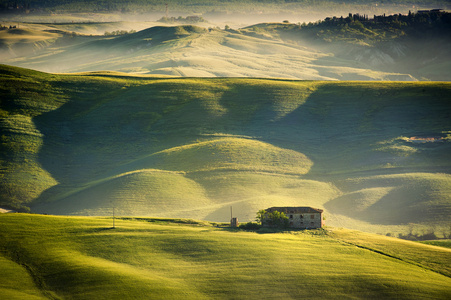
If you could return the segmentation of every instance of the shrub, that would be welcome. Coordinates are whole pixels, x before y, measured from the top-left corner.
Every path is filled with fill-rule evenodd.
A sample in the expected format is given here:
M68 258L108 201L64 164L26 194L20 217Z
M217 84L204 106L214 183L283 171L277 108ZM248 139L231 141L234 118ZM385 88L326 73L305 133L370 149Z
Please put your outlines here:
M261 228L261 225L257 223L253 222L247 222L249 223L240 224L239 227L240 229L249 230L257 230Z

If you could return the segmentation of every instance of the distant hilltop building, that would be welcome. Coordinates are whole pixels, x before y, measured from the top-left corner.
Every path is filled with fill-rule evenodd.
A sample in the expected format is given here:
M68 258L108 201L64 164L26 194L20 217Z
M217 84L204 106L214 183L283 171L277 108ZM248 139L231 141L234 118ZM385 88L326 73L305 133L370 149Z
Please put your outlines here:
M440 13L444 10L442 9L433 9L429 10L418 10L417 13L420 14L435 13Z
M288 218L288 222L289 228L307 229L311 229L322 228L324 225L323 214L323 210L310 207L272 207L265 210L268 213L272 213L276 211L285 214ZM268 219L264 218L262 221L262 226L269 226Z

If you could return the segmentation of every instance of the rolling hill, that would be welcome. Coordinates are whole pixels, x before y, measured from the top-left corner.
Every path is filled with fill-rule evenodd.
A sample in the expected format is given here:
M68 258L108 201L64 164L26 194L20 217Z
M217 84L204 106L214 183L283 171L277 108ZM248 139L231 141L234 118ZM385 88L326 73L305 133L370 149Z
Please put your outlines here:
M81 24L82 28L78 30L79 24L67 25L56 25L45 27L33 24L23 24L20 28L0 30L0 45L2 49L2 63L47 72L81 72L105 70L139 74L147 74L192 77L233 77L284 78L316 80L417 80L407 73L401 74L395 71L385 72L375 70L367 64L336 57L327 49L320 50L314 47L307 47L285 42L278 37L267 35L254 35L235 30L221 30L217 28L204 28L191 25L169 26L156 26L133 33L119 36L93 36L72 31L85 32L90 25L95 33L100 24Z
M2 214L0 218L0 273L2 277L0 284L0 293L10 299L139 299L226 299L235 298L258 299L297 299L301 298L324 299L346 298L369 299L448 299L451 295L450 249L345 229L284 232L275 233L249 232L218 227L214 224L189 220L171 220L144 218L133 219L129 218L117 219L113 230L111 219L101 218L46 216L23 214Z
M164 78L105 72L66 75L50 74L2 65L0 83L1 107L0 135L1 139L0 198L2 207L23 208L30 207L33 212L74 215L110 215L114 206L118 215L189 218L216 221L228 221L231 205L240 221L254 220L257 210L272 206L307 205L325 209L328 225L378 232L405 232L409 223L420 226L434 226L438 235L447 233L451 206L450 143L451 85L447 83L293 81L274 79L216 78Z
M201 23L203 27L170 23L158 22L110 22L20 23L19 28L0 27L0 55L3 63L48 72L83 72L105 70L141 74L150 74L189 77L232 77L287 78L309 80L373 80L406 81L424 80L447 81L451 79L449 49L451 42L449 35L451 24L451 14L439 9L434 11L420 11L406 14L382 15L370 17L365 13L328 17L321 21L291 23L287 20L281 23L260 23L234 30L225 24L223 30L211 23Z
M338 15L330 16L321 21L300 24L288 23L265 23L253 25L242 29L242 33L254 36L270 36L274 38L279 38L289 43L316 49L321 52L332 52L336 58L340 58L354 63L365 63L370 69L387 72L395 72L408 74L420 80L426 80L447 81L451 80L449 51L451 40L449 33L451 29L451 14L441 9L412 11L407 14L377 15L358 14ZM392 75L392 80L396 80L396 76Z

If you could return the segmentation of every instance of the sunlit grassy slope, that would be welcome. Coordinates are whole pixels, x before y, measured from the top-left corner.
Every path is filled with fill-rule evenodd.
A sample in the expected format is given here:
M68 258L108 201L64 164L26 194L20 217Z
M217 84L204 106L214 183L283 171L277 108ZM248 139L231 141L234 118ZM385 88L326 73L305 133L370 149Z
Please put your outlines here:
M34 39L31 35L26 42L27 49L35 49L21 55L20 48L25 42L17 43L17 33L13 30L4 30L0 35L0 43L5 44L9 54L1 62L47 72L77 72L107 70L134 73L166 75L189 77L253 77L288 78L316 80L411 80L411 76L373 70L365 64L336 58L327 51L319 51L312 48L300 47L270 36L252 36L233 30L208 29L192 25L178 26L156 26L131 34L113 37L77 35L72 34L69 26L60 25L56 34L55 29L51 29L53 33L43 30L27 29L27 35L35 34ZM81 33L89 31L89 25L95 33L99 27L99 23L77 25L71 27ZM53 40L44 45L41 36L54 34ZM34 29L33 25L23 24Z
M39 299L45 296L54 298L99 299L232 299L236 298L255 299L336 299L348 298L369 299L449 299L451 291L450 249L348 230L336 230L329 232L322 230L264 234L223 229L204 223L179 220L170 221L152 219L116 220L116 228L112 229L112 219L9 214L0 216L0 247L3 257L0 261L0 273L19 279L22 285L9 280L2 280L1 287L11 299Z
M0 294L3 298L8 299L48 299L44 295L35 284L31 275L27 271L27 269L22 266L3 256L0 256L0 275L2 279L0 283Z
M0 56L3 61L11 57L24 56L32 54L36 51L47 47L51 45L55 42L57 38L62 36L60 34L38 30L15 28L14 29L0 30Z
M300 81L257 79L217 79L134 77L116 73L89 73L82 75L62 75L48 74L2 65L0 82L1 100L1 158L0 179L1 205L7 207L30 206L34 212L81 215L110 215L114 206L118 215L181 217L219 221L227 221L230 216L230 206L234 206L234 214L242 221L254 220L256 211L270 206L305 205L326 209L328 225L386 232L394 229L376 227L416 223L448 226L451 209L449 120L451 87L450 83L399 83ZM429 142L409 139L416 136L435 139Z

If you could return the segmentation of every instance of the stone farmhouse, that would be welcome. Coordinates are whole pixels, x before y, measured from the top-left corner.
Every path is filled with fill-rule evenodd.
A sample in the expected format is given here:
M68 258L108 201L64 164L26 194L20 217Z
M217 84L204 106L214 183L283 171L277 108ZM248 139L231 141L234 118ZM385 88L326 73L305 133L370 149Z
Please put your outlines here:
M266 209L266 212L271 213L275 211L282 212L289 218L289 227L292 228L305 229L309 229L322 228L324 225L323 214L323 210L310 207L273 207ZM266 224L263 222L263 226Z

